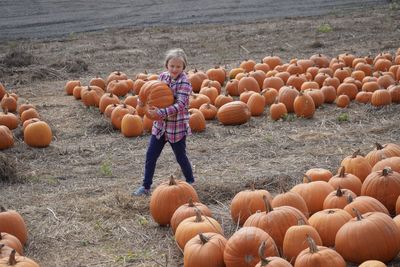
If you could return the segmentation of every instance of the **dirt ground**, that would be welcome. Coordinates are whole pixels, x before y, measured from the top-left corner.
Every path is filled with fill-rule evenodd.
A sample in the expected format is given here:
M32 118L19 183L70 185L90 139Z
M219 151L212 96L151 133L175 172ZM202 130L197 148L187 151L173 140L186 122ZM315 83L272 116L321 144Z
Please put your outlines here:
M63 87L67 80L78 79L84 84L97 75L104 78L114 70L123 71L133 78L139 72L159 73L162 69L163 54L168 48L181 47L188 53L190 69L206 70L216 65L221 65L228 69L238 66L242 60L250 58L258 61L272 53L279 56L286 62L293 58L307 58L320 52L332 58L347 51L358 56L376 55L381 52L395 52L400 45L400 10L396 2L344 12L339 10L323 16L277 18L237 24L200 24L185 26L140 26L72 34L62 38L11 40L0 42L0 81L11 91L20 95L19 104L27 101L36 105L43 119L49 123L53 131L54 139L49 147L42 149L31 148L24 144L20 128L13 131L17 141L14 147L0 152L15 165L20 183L0 183L1 206L19 211L25 219L29 232L29 240L25 248L26 254L44 266L183 266L183 257L175 243L172 232L169 228L156 226L149 213L149 198L130 197L131 191L141 183L148 134L138 138L125 138L94 108L85 108L81 102L65 94ZM268 116L268 108L262 117L253 117L249 123L239 126L224 127L216 121L209 121L205 132L193 134L187 141L187 150L193 165L200 199L212 209L215 218L222 224L227 239L237 228L230 218L229 204L234 195L254 181L257 188L265 188L275 194L300 182L303 172L314 167L321 167L336 172L342 159L357 149L365 154L373 149L373 142L400 143L400 104L380 109L354 103L347 109L339 109L333 105L324 105L317 110L314 118L309 120L292 117L288 120L273 122ZM171 149L167 145L158 162L154 183L155 187L172 174L181 177Z

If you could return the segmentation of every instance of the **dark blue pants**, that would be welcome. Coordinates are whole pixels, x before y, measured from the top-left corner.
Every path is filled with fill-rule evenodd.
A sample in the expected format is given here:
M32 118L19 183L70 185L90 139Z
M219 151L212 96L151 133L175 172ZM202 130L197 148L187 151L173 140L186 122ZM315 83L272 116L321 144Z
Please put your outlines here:
M157 161L166 143L165 137L164 135L157 139L155 135L152 135L148 145L146 156L143 185L146 189L150 189L153 181L153 178ZM175 155L177 161L181 168L182 172L185 177L187 182L194 182L194 179L191 165L189 160L186 154L186 137L183 137L181 140L175 143L170 143L170 144Z

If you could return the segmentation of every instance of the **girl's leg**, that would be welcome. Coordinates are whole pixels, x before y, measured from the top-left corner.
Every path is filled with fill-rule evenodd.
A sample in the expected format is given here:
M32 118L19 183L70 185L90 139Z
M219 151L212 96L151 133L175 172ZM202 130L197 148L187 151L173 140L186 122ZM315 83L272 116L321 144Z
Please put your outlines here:
M150 189L152 183L156 165L157 160L161 153L166 142L164 136L164 135L159 138L161 139L157 139L154 135L152 135L149 142L146 157L143 185L145 189Z
M171 146L175 155L177 161L180 166L184 176L185 176L187 182L189 183L193 183L194 181L193 173L191 164L186 154L186 137L184 137L179 141L175 143L170 143Z

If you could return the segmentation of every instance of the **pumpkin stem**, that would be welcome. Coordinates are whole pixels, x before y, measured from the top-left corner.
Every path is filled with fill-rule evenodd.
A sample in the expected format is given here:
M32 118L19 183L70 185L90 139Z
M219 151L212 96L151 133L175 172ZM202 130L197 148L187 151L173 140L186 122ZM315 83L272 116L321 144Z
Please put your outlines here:
M13 266L17 264L17 262L15 258L16 254L16 250L14 248L10 254L9 259L8 265L9 264L11 266Z
M382 150L384 148L380 143L376 142L375 143L377 151L378 150Z
M0 252L1 250L2 249L4 249L2 248L6 245L2 243L0 245Z
M4 207L0 205L0 212L6 212L7 211Z
M387 176L391 173L393 172L391 168L389 167L385 167L382 171L382 176Z
M310 253L317 253L319 251L315 242L310 235L307 234L306 237L306 239L310 249Z
M342 165L339 169L338 173L338 177L343 178L345 177L345 167L343 166Z
M328 214L332 214L335 213L335 210L328 210L328 212L327 210Z
M358 209L354 208L351 209L356 213L357 221L362 221L360 220L364 219Z
M209 243L210 238L206 237L203 233L199 233L199 237L203 245L205 245L208 241Z
M255 191L255 183L253 182L251 182L250 186L250 190L253 191Z
M337 197L342 197L344 194L343 190L342 192L340 185L337 189L336 194Z
M169 184L169 186L176 185L176 182L174 177L173 176L172 174L170 177Z
M268 200L266 195L263 195L263 199L265 204L266 209L266 213L273 211L273 208L270 203L269 200Z
M313 182L312 181L312 180L310 176L306 174L304 174L304 178L306 179L307 183Z
M354 202L352 201L354 200L353 197L351 195L348 195L348 199L347 197L348 203Z
M266 258L264 254L264 252L266 248L266 242L264 239L261 244L258 250L258 253L261 261L261 265L259 266L267 266L271 261Z
M191 207L195 207L195 205L194 205L192 197L190 197L188 201L188 206Z
M352 158L356 158L359 154L360 156L360 149L358 149L355 151L354 152L351 157Z
M203 221L203 219L201 215L201 211L197 208L195 208L196 218L194 222L198 223Z

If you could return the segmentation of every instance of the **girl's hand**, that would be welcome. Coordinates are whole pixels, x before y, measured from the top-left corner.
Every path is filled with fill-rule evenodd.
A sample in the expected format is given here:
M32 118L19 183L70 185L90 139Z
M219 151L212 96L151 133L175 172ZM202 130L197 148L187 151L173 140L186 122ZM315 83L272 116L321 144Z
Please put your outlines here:
M148 107L147 110L146 114L150 119L155 120L162 120L162 118L158 113L159 109L157 107L151 106L152 107Z

